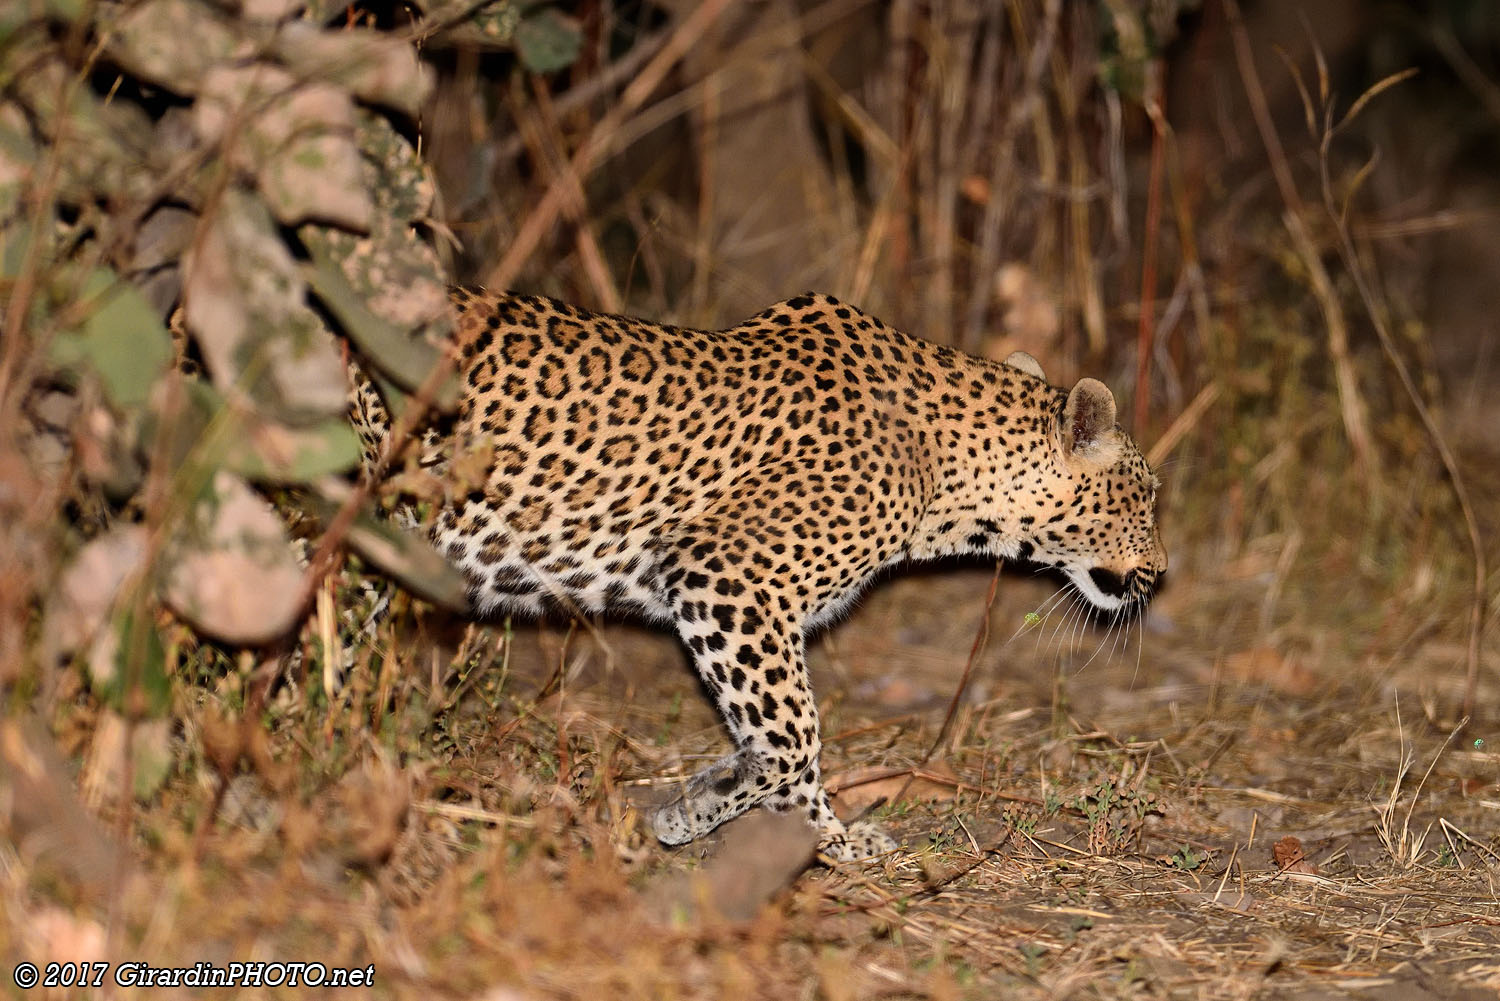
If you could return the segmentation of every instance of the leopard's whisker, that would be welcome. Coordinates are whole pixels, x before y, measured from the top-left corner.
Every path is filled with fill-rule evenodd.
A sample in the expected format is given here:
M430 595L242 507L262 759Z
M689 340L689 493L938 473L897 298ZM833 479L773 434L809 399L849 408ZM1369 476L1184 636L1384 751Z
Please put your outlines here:
M1137 614L1136 621L1138 636L1136 643L1137 655L1135 666L1132 675L1132 687L1135 685L1140 673L1142 662L1144 643L1144 614Z
M1128 612L1128 606L1122 606L1113 611L1109 630L1112 635L1111 648L1107 659L1113 659L1119 648L1122 640L1128 643L1129 626L1126 616Z
M1065 583L1045 599L1039 606L1036 612L1038 619L1044 622L1048 619L1062 601L1070 594L1071 584Z
M1080 641L1081 631L1088 618L1091 606L1082 596L1075 595L1074 601L1068 616L1068 628L1065 634L1065 640L1067 644L1067 652L1076 655Z
M1103 635L1100 639L1094 651L1084 663L1076 669L1075 674L1079 674L1095 660L1103 650L1113 631L1115 622L1113 613L1111 619Z
M1002 649L1007 646L1023 633L1029 629L1036 631L1038 635L1037 643L1040 644L1040 636L1046 622L1057 602L1061 600L1061 595L1067 590L1065 585L1043 600L1036 610L1026 616L1021 623L1010 636L1001 645Z
M1081 606L1081 600L1074 591L1070 588L1068 593L1069 603L1063 613L1049 640L1049 648L1059 637L1059 633L1063 632L1066 627L1070 627L1070 621ZM1063 650L1060 641L1055 647L1059 653Z
M1064 584L1044 601L1038 614L1039 618L1036 628L1037 637L1033 653L1041 653L1046 624L1056 612L1058 607L1070 595L1070 585Z

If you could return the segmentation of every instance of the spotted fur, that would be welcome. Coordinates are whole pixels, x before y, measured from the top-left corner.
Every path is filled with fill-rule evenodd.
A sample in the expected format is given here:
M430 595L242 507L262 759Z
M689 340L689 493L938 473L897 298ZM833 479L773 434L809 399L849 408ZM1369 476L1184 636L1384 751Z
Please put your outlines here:
M466 480L436 518L432 539L468 580L477 613L540 615L559 609L640 616L675 629L722 715L736 750L689 780L678 798L654 815L653 831L666 844L686 843L756 804L805 812L833 858L859 858L890 848L890 839L868 824L846 829L831 808L819 774L820 729L804 656L805 636L844 610L884 567L961 553L1029 560L1061 568L1090 603L1109 612L1144 605L1167 564L1154 519L1156 480L1131 440L1116 427L1114 399L1101 383L1085 378L1070 392L1047 385L1035 360L1019 353L1002 365L907 336L826 295L807 294L776 305L729 330L706 332L593 313L547 299L455 289L464 386L449 455L467 455ZM354 411L369 456L389 432L385 408L367 382L358 381Z

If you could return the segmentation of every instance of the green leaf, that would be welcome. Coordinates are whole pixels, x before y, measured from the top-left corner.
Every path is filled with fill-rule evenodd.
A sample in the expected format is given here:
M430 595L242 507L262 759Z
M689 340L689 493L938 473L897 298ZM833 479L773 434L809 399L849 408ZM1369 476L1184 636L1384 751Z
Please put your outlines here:
M201 352L213 385L229 399L291 424L308 425L347 412L346 372L337 344L320 317L306 301L306 283L263 201L243 190L226 190L211 215L205 217L183 262L183 307L187 328Z
M313 263L304 270L305 279L327 308L338 320L344 331L372 363L406 391L416 390L441 357L437 350L422 341L409 337L395 325L374 314L365 304L334 262L326 253L310 244ZM456 409L459 385L456 378L450 378L438 392L433 402L440 409L450 413Z
M75 21L82 16L85 10L84 0L45 0L44 6L50 15L56 18L70 22Z
M80 298L90 311L79 327L60 333L50 345L52 362L70 370L90 369L98 376L111 402L122 409L144 404L156 379L170 365L173 355L171 337L146 299L135 287L125 283L108 269L98 269L88 276Z
M24 30L45 30L44 20L72 22L82 16L84 4L81 0L42 0L38 3L16 3L0 4L0 48L14 43L14 36Z
M194 456L194 450L203 447L201 458L215 468L223 467L257 482L286 484L303 483L353 468L361 458L360 442L346 416L333 417L307 427L294 427L250 413L232 410L214 387L195 379L185 379L174 410L151 412L142 437L163 447L167 468L180 468Z
M20 215L22 194L30 185L39 156L38 146L24 113L18 104L0 101L0 224L9 227L12 219ZM0 46L4 45L3 28L0 28Z
M377 239L384 235L393 243L410 246L422 245L410 224L427 221L431 216L436 195L435 183L430 170L422 161L411 142L395 129L388 118L362 109L357 114L357 139L367 170L373 173L371 184L377 215L370 235ZM391 235L381 234L382 223L395 224ZM410 280L410 274L392 276L395 283ZM379 262L378 267L388 267L387 262ZM408 263L402 270L411 269Z
M225 411L223 398L209 384L194 378L184 378L181 383L182 394L163 394L155 400L145 419L139 440L151 442L154 449L160 449L159 455L164 468L179 471L190 459L214 420L222 417Z
M581 50L583 39L582 33L576 21L551 7L546 7L525 17L516 27L514 40L517 51L524 66L533 72L548 73L568 67L576 60Z
M202 632L232 645L260 645L279 638L295 625L303 609L303 575L284 524L272 507L240 478L220 468L202 498L174 524L164 554L161 595L167 605Z
M118 644L115 651L113 676L102 693L112 704L128 715L155 718L164 715L170 707L170 683L166 673L164 646L149 611L138 617L128 606L114 622Z
M292 428L269 421L250 424L232 438L223 459L225 467L247 478L261 482L292 483L307 483L326 475L341 473L354 467L361 458L360 441L346 417L337 417L308 428Z
M465 578L426 540L391 523L378 520L364 511L356 515L347 537L350 546L377 568L395 579L404 587L423 599L463 614L471 613L468 584ZM340 481L330 480L318 484L319 494L310 494L305 498L312 511L327 524L348 495L349 487Z
M164 718L155 718L137 724L131 733L132 792L139 801L146 801L153 797L160 789L172 771L174 764L171 739L172 721Z
M282 225L295 225L313 218L362 233L369 229L374 209L354 137L355 107L348 91L327 83L300 83L294 74L270 63L256 62L243 65L217 65L206 71L192 114L195 129L206 142L226 144L237 167L254 173L265 205Z
M363 101L393 107L415 118L433 87L433 72L420 61L415 47L403 36L341 24L333 30L321 30L305 20L293 20L279 27L273 45L282 62L300 78L327 80L346 88Z
M178 94L196 94L209 70L243 55L252 43L245 36L248 25L231 21L213 5L187 0L146 0L142 2L104 7L100 20L111 56L131 72Z

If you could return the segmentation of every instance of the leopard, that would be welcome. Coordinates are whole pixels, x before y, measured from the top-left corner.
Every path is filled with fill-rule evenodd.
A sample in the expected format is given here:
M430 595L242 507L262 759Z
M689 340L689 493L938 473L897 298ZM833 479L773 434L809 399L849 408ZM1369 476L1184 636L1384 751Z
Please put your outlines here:
M426 429L435 469L463 467L428 522L431 542L464 579L475 616L613 615L644 621L674 632L726 727L733 750L687 779L647 820L652 834L667 847L688 844L755 806L800 813L817 832L820 856L831 863L879 857L897 845L871 821L841 821L822 782L820 724L805 655L809 637L843 615L870 585L898 566L957 557L1026 562L1058 570L1094 610L1113 616L1140 613L1168 566L1155 515L1159 480L1117 420L1115 397L1098 379L1081 378L1070 390L1049 385L1037 359L1020 351L998 362L904 333L825 293L798 294L724 330L701 330L586 310L554 299L465 287L450 291L456 327L451 349L460 384L458 409L439 436ZM373 466L391 434L391 414L376 385L357 374L350 404L367 466Z

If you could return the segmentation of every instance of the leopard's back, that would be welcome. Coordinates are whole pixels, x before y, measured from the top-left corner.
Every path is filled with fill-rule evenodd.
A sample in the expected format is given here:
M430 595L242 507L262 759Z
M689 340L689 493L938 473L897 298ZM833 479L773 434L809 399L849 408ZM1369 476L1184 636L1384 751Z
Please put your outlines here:
M906 338L829 299L827 330L793 328L776 308L726 331L693 330L583 311L553 300L531 297L467 295L461 298L460 341L466 344L463 398L454 433L454 455L482 458L461 466L473 480L435 525L434 540L474 585L477 608L538 613L554 602L591 612L614 610L670 618L674 580L663 572L662 557L680 538L681 527L715 516L744 521L735 499L752 490L758 501L754 516L797 529L812 542L803 558L819 562L824 540L870 551L843 568L794 582L814 609L899 552L919 513L922 487L915 458L924 434L899 425L890 405L863 391L859 374L850 375L849 329L871 341L858 347L882 366L910 351ZM833 510L850 495L875 499L867 511ZM837 409L825 402L837 384ZM769 486L776 502L760 506Z

